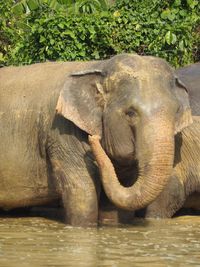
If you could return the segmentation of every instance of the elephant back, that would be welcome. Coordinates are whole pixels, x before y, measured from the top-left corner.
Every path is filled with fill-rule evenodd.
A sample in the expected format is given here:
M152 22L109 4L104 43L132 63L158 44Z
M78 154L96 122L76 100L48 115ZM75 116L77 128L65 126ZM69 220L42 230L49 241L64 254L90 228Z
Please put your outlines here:
M190 101L190 103L193 117L194 116L200 116L200 62L187 66L176 70L176 73L180 79L184 82L188 90Z

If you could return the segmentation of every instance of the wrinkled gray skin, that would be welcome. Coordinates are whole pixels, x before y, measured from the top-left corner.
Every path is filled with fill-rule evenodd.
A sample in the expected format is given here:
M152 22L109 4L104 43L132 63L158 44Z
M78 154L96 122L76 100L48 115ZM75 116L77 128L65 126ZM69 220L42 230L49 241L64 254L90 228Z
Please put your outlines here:
M88 143L88 134L101 136L106 150L119 169L130 167L135 159L133 155L135 150L140 164L140 160L144 155L139 153L138 146L149 147L153 144L153 135L148 145L148 131L155 132L169 130L169 138L163 138L164 148L159 144L160 150L173 149L173 134L190 124L188 113L188 105L182 100L182 95L186 94L185 88L175 76L172 70L165 61L151 57L140 57L136 55L118 55L109 60L97 62L73 63L46 63L23 67L9 67L0 69L0 141L1 145L0 164L0 208L7 209L47 204L61 199L65 208L66 222L72 225L95 225L98 220L98 201L100 189L98 171L92 157ZM159 184L155 183L153 189L155 196L144 191L144 202L140 199L136 206L141 209L155 199L166 183L167 179ZM137 134L139 141L135 140L132 120L138 107L143 107L136 112L140 112L143 123L139 126ZM142 162L143 167L144 185L149 175L150 168ZM173 160L173 153L168 152L167 167L167 173L171 168ZM143 134L142 125L146 127L146 135ZM147 161L152 157L150 152L145 159ZM153 96L148 88L154 88ZM160 129L159 125L165 125L165 129ZM166 142L170 139L170 147ZM154 118L151 126L150 119ZM137 101L134 100L138 94ZM141 104L144 98L145 102ZM134 190L134 186L130 187Z
M173 169L174 151L174 135L184 127L188 126L190 115L189 102L187 92L184 87L183 83L176 79L170 67L163 61L154 59L156 58L143 57L143 60L136 57L133 63L130 61L128 67L123 69L118 76L112 75L110 80L105 83L109 85L113 81L121 86L116 86L117 90L117 97L110 98L112 101L105 106L103 114L103 124L104 128L103 145L112 162L104 160L106 157L105 153L100 148L95 136L89 139L95 156L98 163L101 174L103 186L108 197L118 208L129 210L137 210L141 206L146 206L150 203L159 195L166 185ZM126 187L122 187L123 180L119 183L118 178L124 177L133 178L134 186ZM137 164L138 176L132 177L135 166ZM174 101L174 96L176 96L176 104ZM116 69L121 67L116 64ZM114 163L115 172L112 164Z
M200 116L200 62L193 64L180 68L176 70L176 74L179 78L186 86L188 90L190 103L191 108L193 117L194 116Z
M176 74L183 83L187 86L192 114L195 122L185 129L180 133L176 135L176 139L174 169L169 182L164 190L158 198L152 204L148 206L145 212L145 217L155 217L164 218L173 216L181 207L187 207L200 210L200 161L199 157L200 153L200 63L196 63L176 70Z
M39 205L50 204L60 199L63 201L66 217L66 223L73 225L92 225L97 223L98 209L98 201L97 197L99 189L98 172L94 164L89 151L90 149L87 143L88 138L87 134L68 120L61 116L56 114L56 107L59 95L65 84L69 79L68 74L73 71L80 70L90 67L95 63L45 63L22 67L7 67L0 70L0 144L1 149L0 158L0 208L7 209Z
M193 117L194 122L190 126L186 128L180 133L176 135L175 140L175 153L174 168L171 175L170 179L168 183L162 192L153 203L148 206L143 212L142 210L142 216L148 218L169 218L173 216L179 209L184 207L193 209L200 210L200 161L199 157L200 153L200 117ZM137 215L141 216L141 210Z
M178 212L182 208L192 209L193 211L200 211L200 157L199 159L200 151L200 117L193 117L194 122L188 127L187 127L175 136L175 147L174 166L169 181L159 196L149 205L144 209L133 212L129 212L116 209L110 204L104 200L100 214L102 223L107 224L132 223L136 217L151 218L170 218Z
M180 208L184 207L196 209L200 210L200 162L199 158L200 152L200 82L200 63L196 63L180 69L176 70L176 75L185 85L189 94L192 113L194 115L193 120L194 122L175 136L175 146L174 165L169 181L159 196L149 205L143 210L137 211L135 215L147 218L168 218L173 216ZM112 223L119 222L119 217L115 211L109 213L106 209L104 217ZM183 90L177 89L179 91L178 98L181 98L184 105L188 105L188 98ZM134 213L123 213L123 222L132 222L134 217ZM101 219L106 222L104 218Z

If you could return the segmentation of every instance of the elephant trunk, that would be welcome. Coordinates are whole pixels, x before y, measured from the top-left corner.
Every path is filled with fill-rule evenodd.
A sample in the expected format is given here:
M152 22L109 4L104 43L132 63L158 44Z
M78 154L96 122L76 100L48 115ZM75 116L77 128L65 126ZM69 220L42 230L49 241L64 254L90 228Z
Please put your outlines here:
M97 136L93 136L89 138L91 146L100 170L103 186L108 197L114 204L120 208L128 210L137 210L145 207L155 200L164 188L168 181L172 170L174 157L174 128L172 122L163 118L157 114L154 118L149 121L144 121L140 123L140 127L136 131L136 150L139 151L137 155L139 166L139 175L137 181L130 187L123 187L120 183L115 172L113 165L101 146Z

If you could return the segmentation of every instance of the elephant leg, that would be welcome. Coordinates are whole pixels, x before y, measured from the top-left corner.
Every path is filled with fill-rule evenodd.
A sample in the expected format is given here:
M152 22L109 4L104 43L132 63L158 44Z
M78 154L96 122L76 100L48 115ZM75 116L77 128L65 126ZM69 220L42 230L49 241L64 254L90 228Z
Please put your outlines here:
M128 224L132 224L135 216L134 211L130 211L124 210L118 208L112 203L110 201L107 197L104 191L102 190L100 197L99 210L99 224L102 225L111 225Z
M66 163L54 160L53 161L53 172L56 178L57 183L59 192L61 195L65 212L65 219L66 223L75 226L91 226L97 224L98 216L98 182L94 179L95 175L90 175L87 170L86 166L80 166L76 165L76 167L71 164L70 168L66 169Z
M157 199L148 206L145 211L145 218L171 218L183 205L185 201L186 197L184 186L184 185L181 181L177 176L172 176L169 182L165 188L162 192L157 198Z

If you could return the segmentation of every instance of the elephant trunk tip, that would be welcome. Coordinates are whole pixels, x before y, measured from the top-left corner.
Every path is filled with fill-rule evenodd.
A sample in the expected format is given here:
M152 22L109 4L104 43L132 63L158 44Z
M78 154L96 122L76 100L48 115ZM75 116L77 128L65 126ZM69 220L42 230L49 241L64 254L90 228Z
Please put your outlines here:
M88 139L89 137L89 143L92 145L96 143L96 142L100 142L101 138L99 135L89 135Z
M102 149L100 142L101 138L99 135L89 135L88 139L89 141L89 143L92 149L93 155L94 153L95 158L97 161L98 165L102 167L104 164L108 159L105 160L105 153Z

